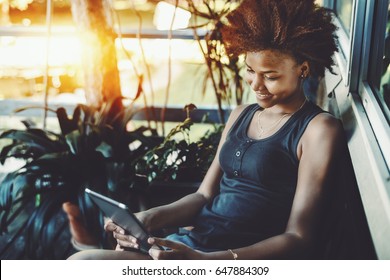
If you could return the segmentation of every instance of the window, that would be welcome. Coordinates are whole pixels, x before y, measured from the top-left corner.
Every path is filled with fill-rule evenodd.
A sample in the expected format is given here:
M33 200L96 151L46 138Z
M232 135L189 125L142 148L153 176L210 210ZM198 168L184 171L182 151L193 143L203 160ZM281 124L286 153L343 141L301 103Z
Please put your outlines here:
M163 1L151 1L141 0L131 1L113 0L112 5L112 18L116 29L122 36L115 40L122 95L131 98L136 94L138 86L137 72L143 75L143 87L150 106L163 106L169 78L170 79L169 106L182 108L185 104L193 103L200 107L216 107L216 96L212 84L208 78L208 70L198 43L194 38L192 29L173 31L173 40L168 40L167 28L171 23L168 16L176 8ZM81 44L75 32L76 26L71 13L71 0L52 0L52 11L50 25L52 29L49 44L47 37L48 24L46 22L47 1L19 0L0 1L0 81L0 100L12 99L42 101L47 83L50 101L79 103L84 101L83 85L84 86ZM177 8L173 28L185 28L189 23L189 12L183 10L179 13ZM142 45L145 57L143 57L139 40L134 37L141 29ZM205 20L200 18L197 24L201 26ZM6 113L2 110L1 114L7 114L11 112L8 108ZM217 1L208 1L208 3L221 4ZM142 18L142 25L140 29L140 18ZM45 80L46 73L49 78ZM171 63L169 67L168 59Z
M388 10L388 14L386 23L385 34L381 34L384 36L384 49L383 53L381 69L381 73L380 88L376 92L377 99L380 104L382 109L386 116L388 121L390 121L390 110L389 112L390 104L390 15L390 4Z
M343 27L347 34L351 33L350 32L352 16L353 6L353 0L336 0L335 3L335 12L341 22Z
M0 18L0 99L29 99L42 100L45 89L45 79L46 63L48 63L48 77L49 95L51 100L72 101L78 102L82 101L83 75L83 69L81 61L81 44L75 32L76 27L71 12L71 1L52 1L53 10L50 22L52 30L49 44L47 40L46 9L46 1L18 0L11 1L0 1L0 5L3 9ZM198 93L202 90L201 83L194 83L190 85L194 77L202 78L202 74L206 75L206 69L198 44L190 36L174 39L170 43L167 39L167 32L158 32L165 23L158 20L155 13L156 3L145 1L113 1L114 20L117 28L122 33L124 38L116 40L118 67L120 71L122 94L127 97L133 97L137 90L137 80L133 70L135 66L141 73L145 72L144 63L141 58L140 45L137 39L132 39L138 30L139 20L135 14L133 4L142 20L142 32L158 39L144 39L142 43L145 53L145 59L148 64L152 79L149 84L147 74L144 75L145 90L149 96L155 91L157 105L162 105L168 78L167 74L168 46L172 46L172 69L171 102L179 105L189 103L191 99L197 104L203 104L214 103L214 96L208 95L204 98ZM188 30L187 34L192 35L192 31ZM131 66L131 59L135 65ZM165 16L168 11L164 10Z
M334 15L334 22L338 28L337 33L338 38L339 54L335 56L338 61L338 65L340 69L340 73L342 77L343 83L347 86L351 86L351 79L352 71L357 70L351 68L352 63L356 56L352 55L352 51L354 48L353 44L355 43L351 40L354 27L356 4L354 0L323 0L323 6L333 11Z
M348 140L348 146L359 191L372 238L378 258L388 259L390 250L387 240L382 233L390 231L390 217L388 209L390 205L389 194L390 141L389 114L390 54L390 47L388 35L390 30L388 1L340 0L326 0L323 4L336 14L335 22L339 27L337 31L340 52L335 54L337 67L344 81L333 88L334 103L329 105L342 120ZM326 79L327 86L333 86L335 79L330 74Z

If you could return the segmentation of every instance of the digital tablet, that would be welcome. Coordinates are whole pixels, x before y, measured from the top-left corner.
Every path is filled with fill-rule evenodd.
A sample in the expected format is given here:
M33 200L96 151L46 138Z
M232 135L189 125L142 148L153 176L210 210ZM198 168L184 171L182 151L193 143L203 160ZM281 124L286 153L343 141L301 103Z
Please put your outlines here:
M147 254L151 246L147 241L150 236L145 229L143 225L125 204L116 201L103 195L86 188L85 191L96 205L99 207L106 217L110 218L112 221L124 229L126 233L132 235L138 239L140 251Z

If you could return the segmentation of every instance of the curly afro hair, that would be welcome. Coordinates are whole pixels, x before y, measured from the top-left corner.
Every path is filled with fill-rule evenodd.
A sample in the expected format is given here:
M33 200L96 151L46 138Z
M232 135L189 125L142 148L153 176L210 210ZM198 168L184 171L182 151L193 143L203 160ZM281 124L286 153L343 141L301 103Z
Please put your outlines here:
M221 30L227 53L232 57L249 52L254 52L264 50L277 50L292 55L298 63L308 61L311 71L311 75L324 76L325 68L329 69L333 74L332 67L334 64L333 55L338 49L336 43L337 38L335 34L336 27L332 22L332 17L325 8L317 6L314 0L244 0L239 7L227 15L227 24L223 26Z

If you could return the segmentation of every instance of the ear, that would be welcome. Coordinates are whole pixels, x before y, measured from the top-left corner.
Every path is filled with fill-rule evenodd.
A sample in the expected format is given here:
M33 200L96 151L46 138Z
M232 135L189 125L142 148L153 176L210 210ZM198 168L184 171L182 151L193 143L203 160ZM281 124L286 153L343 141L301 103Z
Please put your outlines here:
M301 78L306 78L310 73L310 67L308 61L304 61L301 65L300 67L301 73L300 71Z

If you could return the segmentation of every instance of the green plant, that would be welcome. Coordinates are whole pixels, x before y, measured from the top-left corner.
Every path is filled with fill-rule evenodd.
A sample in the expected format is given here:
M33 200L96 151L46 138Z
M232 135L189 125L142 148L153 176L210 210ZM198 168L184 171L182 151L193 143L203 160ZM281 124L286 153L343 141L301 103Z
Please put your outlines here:
M207 74L204 83L203 92L206 92L207 81L211 81L217 103L220 121L221 123L225 123L225 112L223 108L223 102L227 102L229 106L234 104L241 105L244 98L245 90L241 70L244 65L238 58L229 57L225 52L225 44L221 32L225 16L235 8L242 0L230 1L218 1L214 0L197 2L192 0L187 0L188 9L192 15L192 28L194 32L194 36L198 43L207 67ZM196 31L201 27L206 27L206 34L201 38Z
M221 135L223 127L221 124L213 124L213 130L208 130L204 136L199 140L195 142L190 142L190 129L193 123L190 117L190 111L196 109L195 105L191 104L185 107L187 114L187 118L172 129L161 144L156 146L145 154L138 162L136 166L136 173L146 177L148 182L157 181L189 181L198 182L202 180L208 169L215 155ZM174 138L179 135L182 139ZM203 119L206 121L207 116Z
M56 112L61 130L60 134L27 126L25 130L11 130L1 133L0 139L11 139L12 143L4 147L0 153L0 159L3 164L7 158L12 157L24 159L26 163L23 167L6 175L0 186L0 229L3 234L12 227L15 233L13 242L22 235L25 242L24 257L31 259L54 258L64 258L70 249L59 249L57 245L62 234L68 225L66 220L59 227L57 218L62 212L62 203L71 201L79 206L85 225L93 233L102 246L108 246L107 239L103 230L103 217L84 194L85 187L89 187L114 198L119 198L123 201L132 199L130 190L133 179L135 162L149 149L157 144L153 138L145 135L147 128L141 127L133 131L127 131L126 125L137 112L132 103L127 107L123 107L121 97L110 102L105 103L103 107L98 109L82 105L76 107L70 119L63 108L58 108ZM1 250L1 256L10 248L12 241ZM138 143L138 147L134 149L129 148L132 143ZM20 216L25 216L24 223L20 223ZM151 135L156 133L152 131Z

